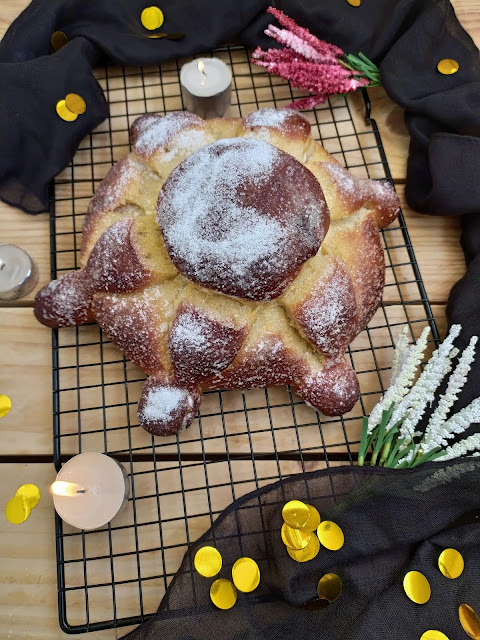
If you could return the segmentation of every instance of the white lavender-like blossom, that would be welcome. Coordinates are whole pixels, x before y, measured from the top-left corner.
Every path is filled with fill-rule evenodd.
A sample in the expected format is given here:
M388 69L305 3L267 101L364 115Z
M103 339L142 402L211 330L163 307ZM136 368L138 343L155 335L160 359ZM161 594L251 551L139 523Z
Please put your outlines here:
M391 384L364 424L359 451L359 465L364 464L367 450L373 446L371 463L394 467L414 467L424 462L437 459L441 461L464 455L480 456L480 434L472 435L446 449L449 440L462 433L473 423L480 423L480 397L472 401L469 405L452 416L448 416L465 383L475 356L475 348L478 338L474 335L462 354L452 343L461 331L461 325L453 325L447 337L433 354L415 383L413 383L424 354L429 330L425 327L416 345L408 345L406 329L400 335L395 350L392 368ZM425 433L419 431L418 426L427 409L438 399L437 405L429 419ZM436 398L436 391L447 375L448 377L445 393ZM459 356L455 368L452 361Z
M427 326L423 331L416 344L409 346L405 345L406 331L401 335L397 344L399 348L399 354L396 359L394 380L382 398L373 409L368 420L368 433L371 433L376 426L380 423L383 411L389 409L392 404L400 403L403 398L408 392L416 375L417 369L422 361L427 344L427 340L430 330ZM396 424L390 421L391 425Z
M447 436L452 439L455 435L463 433L470 425L470 424L480 422L480 397L471 402L468 406L462 409L447 420L445 421L444 426L445 430L451 435Z
M405 359L409 349L409 343L407 335L408 333L408 328L405 326L399 336L395 345L392 365L391 372L390 385L392 385L398 376L404 365Z
M470 341L467 347L460 356L458 363L449 379L445 393L440 398L438 405L429 420L424 437L420 445L421 452L425 453L439 447L447 445L447 440L453 436L450 432L446 423L446 419L451 408L458 397L459 393L465 384L475 356L475 346L478 340L477 336L473 336Z
M453 340L460 334L460 325L453 325L447 337L439 347L432 355L413 388L395 408L390 423L395 424L403 418L402 424L400 428L400 437L405 438L405 444L409 444L416 435L415 428L424 414L427 406L433 402L436 390L444 378L452 369L452 360L458 353L458 349L452 346Z
M439 460L443 461L464 456L468 454L472 456L477 456L480 452L480 433L476 433L448 447L447 448L445 453ZM475 452L473 454L469 452Z

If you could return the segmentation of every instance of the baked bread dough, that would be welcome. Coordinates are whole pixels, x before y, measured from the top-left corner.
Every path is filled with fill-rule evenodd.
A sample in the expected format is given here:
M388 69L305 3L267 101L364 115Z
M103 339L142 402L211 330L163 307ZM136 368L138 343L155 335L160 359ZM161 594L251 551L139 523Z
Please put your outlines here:
M398 214L400 202L388 183L358 179L343 168L311 136L310 123L295 111L264 109L242 118L204 120L189 112L140 116L131 127L132 151L113 166L92 198L84 223L80 270L71 272L45 286L35 297L35 316L50 328L77 325L96 320L113 342L148 375L139 403L138 422L156 436L178 433L190 425L198 410L203 391L289 384L308 404L326 415L340 415L350 410L359 397L358 379L345 357L346 347L366 325L380 304L384 282L384 255L378 229L387 226Z

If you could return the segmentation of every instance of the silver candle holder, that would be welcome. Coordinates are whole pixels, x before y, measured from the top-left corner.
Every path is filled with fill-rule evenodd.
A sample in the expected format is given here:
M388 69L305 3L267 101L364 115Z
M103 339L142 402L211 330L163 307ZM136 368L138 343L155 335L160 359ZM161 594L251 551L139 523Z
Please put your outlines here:
M35 286L38 280L38 271L33 261L27 252L15 245L7 244L0 244L0 300L8 301L20 298L28 294Z
M230 68L224 62L217 58L203 58L184 64L181 70L180 75L181 92L185 109L205 119L217 117L223 117L226 111L231 104L231 96L232 74Z

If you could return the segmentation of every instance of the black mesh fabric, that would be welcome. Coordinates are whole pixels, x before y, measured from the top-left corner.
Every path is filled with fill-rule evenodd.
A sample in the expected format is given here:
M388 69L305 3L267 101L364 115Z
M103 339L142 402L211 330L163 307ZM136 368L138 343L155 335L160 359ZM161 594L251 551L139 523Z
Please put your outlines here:
M124 640L281 640L318 638L327 640L417 640L429 629L441 630L451 640L466 638L458 620L458 608L463 602L480 609L480 459L472 458L452 463L425 465L411 471L397 471L378 468L340 467L292 477L247 495L234 503L221 514L211 529L190 547L155 616L126 636ZM300 564L289 558L280 537L282 505L290 499L299 499L315 506L325 520L332 520L341 526L345 536L345 547L335 553L322 548L314 560ZM240 593L235 607L226 611L219 610L210 602L209 589L214 579L220 577L231 579L231 566L243 555L255 559L260 567L261 579L259 587L252 593ZM322 610L310 610L303 605L315 598L319 578L330 572L338 574L343 581L343 593L337 601ZM192 568L196 550L205 545L214 545L220 552L224 561L221 571L215 578L203 578ZM406 597L402 586L404 575L411 570L421 571L429 580L432 593L428 604L416 605ZM456 580L445 578L438 569L438 558L443 549L452 547L461 552L465 561L464 573Z

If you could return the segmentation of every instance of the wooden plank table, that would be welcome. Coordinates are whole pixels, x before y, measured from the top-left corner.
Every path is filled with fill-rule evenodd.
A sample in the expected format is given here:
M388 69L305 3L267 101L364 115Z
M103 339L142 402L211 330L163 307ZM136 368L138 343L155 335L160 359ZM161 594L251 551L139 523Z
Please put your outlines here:
M20 485L28 481L41 487L43 498L28 520L21 526L11 525L2 515L0 527L0 637L13 639L38 638L52 639L65 637L58 625L53 505L48 497L48 488L55 476L52 459L51 334L34 320L31 308L35 291L25 299L0 307L0 393L10 395L13 405L12 412L0 421L0 453L3 462L0 501L2 508ZM378 123L392 173L399 193L413 246L435 318L441 334L445 331L444 309L450 288L464 273L463 257L459 245L459 226L455 218L430 218L415 213L405 205L403 194L408 143L408 135L403 123L403 111L379 88L370 92L374 117ZM39 287L50 280L48 215L30 216L0 202L2 225L1 242L17 243L29 252L39 267L40 275ZM454 0L453 4L462 23L476 43L480 45L480 4L475 0ZM0 7L0 37L19 12L28 4L27 0L9 0ZM233 470L240 484L238 496L253 489L250 461L236 461ZM150 587L144 590L145 610L153 610L161 597L163 585L152 579ZM276 474L269 461L258 461L257 468L261 485ZM192 498L202 503L203 497L195 488L197 469L193 466L185 472L185 482L191 484ZM196 538L210 525L209 518L200 516L192 520L191 535ZM110 640L125 635L127 628L95 632L94 637ZM232 500L232 495L218 490L214 509L221 510ZM127 580L132 565L128 557L116 569L116 578L120 574ZM99 559L88 570L93 579L104 574L105 568ZM298 462L284 460L282 473L295 473L301 470ZM223 476L224 469L221 463L211 466L212 478ZM178 551L169 558L172 573L182 558ZM163 490L177 490L173 467L171 476ZM132 599L132 591L127 588L117 595L126 602ZM82 612L82 602L71 601L71 610ZM324 462L308 462L308 469L321 468ZM141 470L136 469L138 481L142 481ZM105 593L105 607L112 596ZM93 555L102 555L100 545ZM97 606L104 605L100 595ZM76 636L92 638L92 634ZM435 236L435 251L431 250Z

